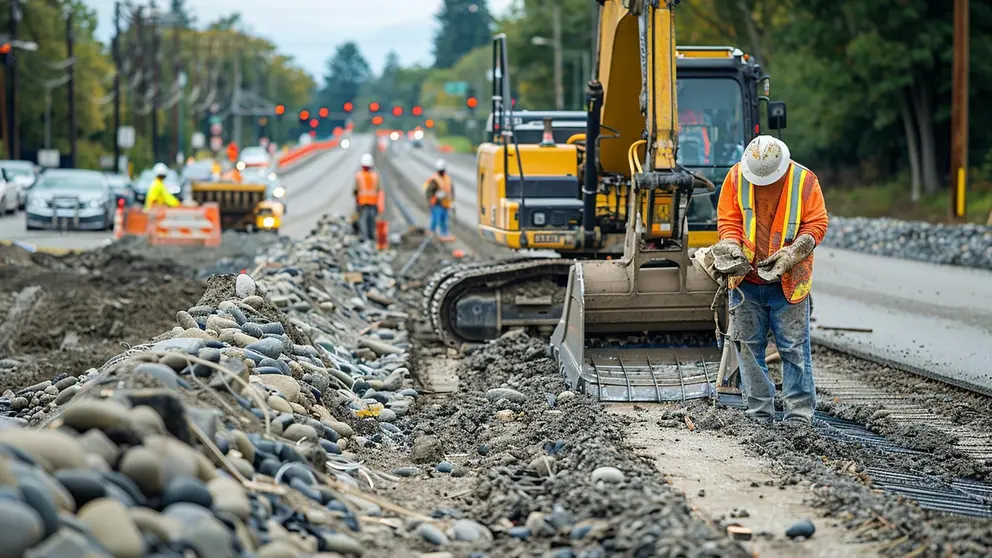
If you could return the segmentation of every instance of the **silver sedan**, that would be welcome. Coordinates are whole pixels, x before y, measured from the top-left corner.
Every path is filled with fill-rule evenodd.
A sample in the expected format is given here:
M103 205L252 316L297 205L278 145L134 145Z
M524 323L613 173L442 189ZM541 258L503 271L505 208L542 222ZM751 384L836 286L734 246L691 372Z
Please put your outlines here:
M26 230L46 229L110 230L114 227L115 196L104 174L96 171L69 169L53 169L42 174L37 183L30 189L26 203Z

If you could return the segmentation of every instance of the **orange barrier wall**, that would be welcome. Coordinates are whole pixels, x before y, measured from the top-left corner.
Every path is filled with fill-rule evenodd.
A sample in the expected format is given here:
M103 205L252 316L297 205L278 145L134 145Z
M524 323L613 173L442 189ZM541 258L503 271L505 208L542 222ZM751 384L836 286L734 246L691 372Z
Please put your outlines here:
M337 146L339 142L337 138L319 142L315 142L302 146L296 147L280 157L277 165L281 168L291 164L310 154Z

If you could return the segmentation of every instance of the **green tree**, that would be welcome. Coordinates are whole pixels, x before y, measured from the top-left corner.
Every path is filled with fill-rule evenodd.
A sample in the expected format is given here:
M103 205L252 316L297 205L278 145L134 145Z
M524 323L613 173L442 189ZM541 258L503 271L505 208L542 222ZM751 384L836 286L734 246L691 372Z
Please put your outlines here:
M324 86L318 95L324 105L336 107L341 106L346 102L356 98L365 84L369 82L372 77L372 73L369 65L355 42L349 41L337 47L333 56L327 60L327 72L324 78Z
M171 0L170 5L170 12L178 21L181 27L188 29L195 23L196 19L191 13L190 9L186 6L186 0Z
M476 47L488 43L491 39L491 28L492 18L485 0L444 0L441 8L435 17L440 27L435 35L434 44L435 68L451 68L459 58Z

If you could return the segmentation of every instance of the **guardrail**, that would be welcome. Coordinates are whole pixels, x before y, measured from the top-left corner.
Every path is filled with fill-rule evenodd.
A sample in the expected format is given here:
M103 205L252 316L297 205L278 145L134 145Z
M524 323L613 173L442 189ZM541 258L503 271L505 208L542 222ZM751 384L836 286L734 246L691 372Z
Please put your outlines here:
M277 164L279 168L283 168L292 164L313 153L338 146L339 140L336 138L328 140L315 142L292 149L280 157Z

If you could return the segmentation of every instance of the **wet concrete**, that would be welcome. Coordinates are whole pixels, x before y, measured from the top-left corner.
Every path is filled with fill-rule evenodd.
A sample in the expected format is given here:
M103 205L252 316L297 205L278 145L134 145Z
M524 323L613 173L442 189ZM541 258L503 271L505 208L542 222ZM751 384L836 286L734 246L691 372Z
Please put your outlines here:
M940 378L962 386L992 394L992 272L889 258L820 247L817 251L814 286L815 321L811 334L815 342L869 359L887 361L907 370ZM872 333L839 332L823 330L818 326L872 328Z

